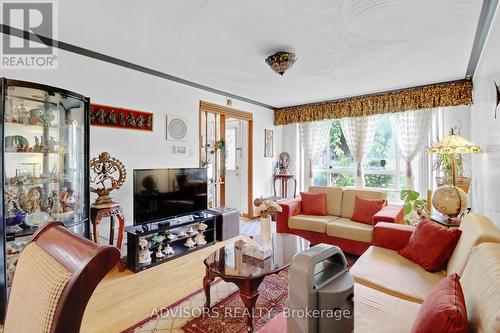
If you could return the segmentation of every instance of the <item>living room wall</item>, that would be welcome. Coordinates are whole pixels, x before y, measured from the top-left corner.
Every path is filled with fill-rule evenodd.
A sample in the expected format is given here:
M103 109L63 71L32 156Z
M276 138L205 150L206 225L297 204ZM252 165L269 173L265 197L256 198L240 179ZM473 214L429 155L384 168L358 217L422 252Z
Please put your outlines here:
M486 41L473 81L474 89L473 93L474 101L471 114L471 140L484 148L487 153L472 156L472 177L474 211L484 214L500 227L500 208L498 194L500 186L500 107L495 111L497 94L495 89L494 80L500 85L500 19L499 14L500 8L497 7L496 14Z
M132 224L132 187L132 170L142 168L198 167L199 100L203 100L222 105L226 103L225 97L103 62L60 50L59 55L59 66L57 70L2 70L0 75L9 78L36 82L63 88L89 96L93 103L97 103L145 111L154 113L154 132L148 132L91 126L90 137L91 144L90 153L91 158L104 151L121 160L127 168L128 177L123 187L111 196L124 206L127 224ZM274 115L271 110L233 99L233 107L253 113L254 121L254 178L253 183L254 197L270 195L273 164L281 149L281 129L273 126ZM166 141L166 114L183 116L188 119L189 138L187 142L190 152L187 156L173 155L173 143ZM264 128L274 129L274 158L264 158Z

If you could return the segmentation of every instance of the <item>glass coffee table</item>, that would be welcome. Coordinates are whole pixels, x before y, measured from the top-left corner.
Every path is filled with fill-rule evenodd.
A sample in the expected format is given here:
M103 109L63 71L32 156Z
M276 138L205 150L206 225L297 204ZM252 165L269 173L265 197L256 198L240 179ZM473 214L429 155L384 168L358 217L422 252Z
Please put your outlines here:
M253 312L259 293L258 289L261 283L266 276L277 273L289 266L294 256L309 247L309 242L303 238L295 235L282 233L275 233L270 243L272 251L271 257L263 260L247 256L243 254L243 245L245 241L241 240L231 243L220 249L214 252L203 261L206 267L206 274L203 280L203 284L206 298L205 308L210 308L210 284L216 277L220 277L223 281L235 283L239 289L240 295L249 315L247 321L250 330L253 330ZM255 236L251 239L260 244L264 243L259 236Z

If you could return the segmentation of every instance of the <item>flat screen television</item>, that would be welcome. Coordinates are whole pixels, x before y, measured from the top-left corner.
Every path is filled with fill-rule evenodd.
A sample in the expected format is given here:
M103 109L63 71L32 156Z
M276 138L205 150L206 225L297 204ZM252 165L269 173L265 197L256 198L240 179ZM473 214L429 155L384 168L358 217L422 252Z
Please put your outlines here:
M182 168L178 169L146 169L134 170L133 180L134 184L133 188L134 194L133 198L134 202L134 225L164 220L178 216L201 211L207 209L207 169L203 168Z

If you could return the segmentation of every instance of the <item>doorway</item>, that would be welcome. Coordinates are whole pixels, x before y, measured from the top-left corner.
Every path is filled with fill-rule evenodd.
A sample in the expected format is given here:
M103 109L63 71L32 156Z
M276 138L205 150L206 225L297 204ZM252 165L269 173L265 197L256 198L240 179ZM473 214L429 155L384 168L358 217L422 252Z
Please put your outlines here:
M222 206L239 209L242 216L252 217L253 180L252 167L253 118L251 113L235 109L231 107L222 106L211 103L200 101L200 166L207 168L208 176L208 207Z
M248 133L248 121L231 118L226 120L226 175L225 179L226 185L226 198L225 202L227 207L239 209L242 212L248 212L248 184L246 180L248 179L248 142L246 133Z

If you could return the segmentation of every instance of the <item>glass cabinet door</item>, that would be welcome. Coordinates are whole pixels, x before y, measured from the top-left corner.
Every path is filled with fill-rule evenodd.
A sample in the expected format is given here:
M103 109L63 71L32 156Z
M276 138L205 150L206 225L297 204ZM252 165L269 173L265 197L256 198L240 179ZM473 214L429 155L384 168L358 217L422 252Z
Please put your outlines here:
M86 144L86 106L84 100L63 93L22 86L8 85L5 90L4 109L4 224L7 243L6 248L7 255L8 281L10 268L25 243L24 237L33 234L41 225L50 221L60 221L73 231L83 235L87 234L88 211L87 175L88 148Z

